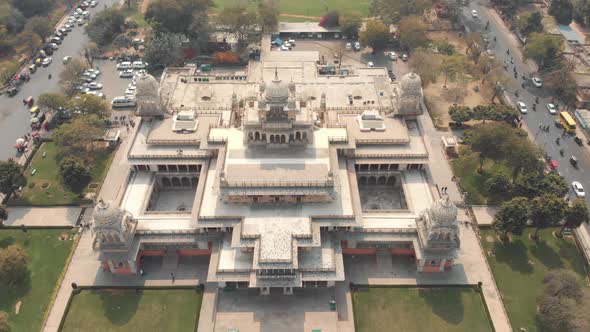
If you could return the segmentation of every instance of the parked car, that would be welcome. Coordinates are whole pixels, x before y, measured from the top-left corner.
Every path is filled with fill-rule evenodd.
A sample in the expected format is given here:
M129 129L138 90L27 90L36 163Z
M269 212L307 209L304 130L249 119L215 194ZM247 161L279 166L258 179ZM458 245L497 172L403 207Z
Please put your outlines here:
M44 60L43 58L42 65L45 67L49 66L51 64L52 60L52 58L50 57L46 57Z
M127 96L119 96L114 98L113 99L111 103L111 104L113 108L122 107L132 107L136 106L136 102L135 98Z
M134 96L136 92L136 90L134 89L129 89L129 88L125 90L125 95L128 96Z
M119 73L119 77L122 78L129 78L133 77L133 70L129 69L125 69L127 70L124 70Z
M352 44L349 42L347 42L345 47L347 51L348 50L351 50L352 48Z
M101 71L97 68L90 68L85 71L86 72L96 75L98 77L101 73Z
M57 50L59 46L57 46L59 45L55 43L51 43L48 45L52 48L50 49Z
M402 61L404 62L408 61L408 56L405 52L403 55L402 53Z
M360 41L359 43L358 41L354 43L354 48L356 51L360 51L361 50L361 46Z
M70 32L71 31L73 26L69 24L65 23L67 24L65 24L61 27L66 30L68 32Z
M557 112L557 110L554 104L550 103L549 102L546 106L546 107L548 111L551 115L555 115Z
M71 56L65 56L62 61L63 64L66 64L70 62L72 58Z
M51 43L54 43L60 45L62 43L62 39L57 37L52 37L50 40Z
M137 69L142 69L146 68L147 64L142 61L136 61L132 62L132 68Z
M286 44L282 44L284 45L281 45L280 50L283 51L289 51L290 49Z
M103 88L103 85L100 83L94 82L92 82L88 84L88 88L92 90L99 90Z
M104 93L94 90L89 90L91 91L87 91L86 94L93 95L94 95L100 98L105 99L106 99L106 95Z
M293 39L289 39L288 42L293 48L296 44L295 40Z
M117 64L116 66L117 70L121 70L130 69L132 68L132 63L129 61L124 61L122 62Z
M388 56L391 61L397 61L398 58L396 53L394 52L389 52Z
M84 19L81 18L77 20L77 25L80 26L84 25L85 22Z
M583 186L580 182L576 181L575 181L573 182L572 183L572 187L575 194L578 198L581 198L585 197L585 192Z
M95 1L91 1L89 5L91 5L89 6L93 8L96 7L98 3Z
M374 63L370 61L370 62L367 63L367 65L369 68L373 68L374 67Z
M473 18L478 18L478 14L477 10L473 10L472 9L471 14Z

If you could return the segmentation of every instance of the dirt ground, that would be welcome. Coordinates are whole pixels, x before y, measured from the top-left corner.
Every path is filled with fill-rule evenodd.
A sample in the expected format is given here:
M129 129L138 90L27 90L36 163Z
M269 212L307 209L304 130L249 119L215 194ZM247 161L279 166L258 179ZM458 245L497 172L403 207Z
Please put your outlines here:
M423 90L428 109L437 127L444 130L448 129L450 118L448 114L448 108L454 103L474 107L483 104L487 104L490 100L485 98L486 92L481 90L486 88L481 85L479 80L470 82L465 85L452 82L447 83L448 89L443 89L444 78L440 77L438 81L427 86ZM475 92L475 86L479 86L481 92Z
M454 46L458 53L466 55L465 53L467 46L464 41L459 35L459 32L453 31L434 31L432 32L428 32L427 36L430 40L435 41L446 41Z

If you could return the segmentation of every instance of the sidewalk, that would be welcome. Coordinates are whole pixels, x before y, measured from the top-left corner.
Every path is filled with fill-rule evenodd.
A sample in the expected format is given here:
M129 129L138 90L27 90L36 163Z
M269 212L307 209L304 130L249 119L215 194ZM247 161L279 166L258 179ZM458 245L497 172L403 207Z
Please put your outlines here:
M29 226L62 226L66 227L75 225L76 222L81 212L82 208L78 207L7 207L8 219L4 221L4 225L9 226L18 226L22 225Z

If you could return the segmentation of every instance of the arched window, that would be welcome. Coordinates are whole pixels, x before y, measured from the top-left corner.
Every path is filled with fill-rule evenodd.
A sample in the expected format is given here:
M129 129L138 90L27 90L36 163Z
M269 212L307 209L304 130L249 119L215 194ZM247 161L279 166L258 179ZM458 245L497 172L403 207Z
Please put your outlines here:
M164 187L169 187L171 186L171 182L169 178L165 177L164 178L163 177L161 181L163 186Z
M182 187L190 187L190 181L188 177L182 177L181 180Z
M281 135L281 143L286 143L286 136L285 135Z
M255 141L259 141L260 139L260 134L259 132L255 132L255 133L254 137Z
M299 141L301 140L301 134L300 132L296 132L295 137L296 140Z
M386 177L384 176L380 176L378 179L377 183L380 185L385 185L386 183Z
M180 187L181 185L180 179L176 177L173 177L171 180L173 188L174 187Z

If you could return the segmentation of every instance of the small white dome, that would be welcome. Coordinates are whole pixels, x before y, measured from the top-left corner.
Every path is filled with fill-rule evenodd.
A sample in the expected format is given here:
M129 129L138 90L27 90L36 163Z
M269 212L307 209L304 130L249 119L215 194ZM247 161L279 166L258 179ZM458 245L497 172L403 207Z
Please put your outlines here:
M94 221L94 228L102 228L106 227L113 228L121 228L121 223L125 215L125 211L106 201L100 200L95 207L93 211L92 217Z
M155 100L159 99L159 84L155 77L144 72L137 77L136 84L136 99L144 98L155 99Z
M422 90L422 85L420 76L414 73L415 72L410 72L402 77L400 81L400 86L403 94L414 95L420 95Z
M447 196L438 200L434 202L429 210L430 219L433 224L441 224L456 223L457 219L458 210L456 206Z

